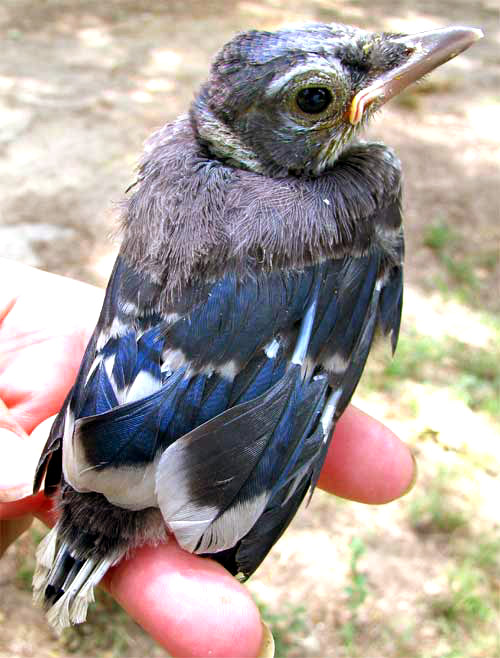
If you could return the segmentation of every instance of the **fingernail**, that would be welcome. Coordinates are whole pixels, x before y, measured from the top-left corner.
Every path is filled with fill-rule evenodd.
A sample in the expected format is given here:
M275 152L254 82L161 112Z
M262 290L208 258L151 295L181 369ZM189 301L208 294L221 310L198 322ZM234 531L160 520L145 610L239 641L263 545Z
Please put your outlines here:
M413 488L417 480L418 476L418 466L416 458L412 450L410 449L409 448L413 463L413 475L411 480L408 486L405 490L402 495L403 496L409 493Z
M268 625L263 621L261 621L262 627L262 640L259 653L257 658L274 658L275 654L275 644L273 636L271 631Z

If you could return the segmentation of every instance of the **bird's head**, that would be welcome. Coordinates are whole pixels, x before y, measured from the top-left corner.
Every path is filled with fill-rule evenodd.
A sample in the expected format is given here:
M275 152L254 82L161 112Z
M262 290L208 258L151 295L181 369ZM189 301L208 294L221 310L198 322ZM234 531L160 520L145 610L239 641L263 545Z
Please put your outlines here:
M318 174L330 165L381 105L427 73L466 49L482 36L482 31L473 28L453 27L412 35L376 34L352 27L333 24L311 24L302 27L271 32L253 31L240 34L222 48L214 61L209 78L194 101L191 115L198 135L213 154L243 168L278 176L294 172Z

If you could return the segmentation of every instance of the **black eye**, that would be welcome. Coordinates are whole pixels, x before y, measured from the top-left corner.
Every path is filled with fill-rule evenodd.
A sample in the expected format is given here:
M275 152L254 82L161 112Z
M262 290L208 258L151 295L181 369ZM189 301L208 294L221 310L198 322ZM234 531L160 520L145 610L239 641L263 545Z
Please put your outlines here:
M332 95L329 89L325 87L308 87L301 90L297 93L296 100L297 105L305 114L319 114L328 108L332 100Z

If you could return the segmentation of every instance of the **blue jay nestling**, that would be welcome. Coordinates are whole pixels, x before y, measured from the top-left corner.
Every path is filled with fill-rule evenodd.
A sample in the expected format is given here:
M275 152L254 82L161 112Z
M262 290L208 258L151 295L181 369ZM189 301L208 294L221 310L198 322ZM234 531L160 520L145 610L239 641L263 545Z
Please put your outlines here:
M55 422L39 463L34 487L57 497L60 519L38 548L34 598L46 607L50 623L57 629L84 621L94 588L108 568L137 546L165 541L170 532L185 550L212 557L241 579L251 576L287 526L307 493L315 488L337 418L344 412L361 376L376 330L389 337L395 350L400 324L403 288L400 163L384 144L354 141L360 129L384 102L482 37L480 29L453 27L412 35L375 34L343 25L314 24L275 32L252 31L238 35L221 50L188 113L153 135L140 166L139 177L123 205L121 248L108 285L101 314L73 386Z

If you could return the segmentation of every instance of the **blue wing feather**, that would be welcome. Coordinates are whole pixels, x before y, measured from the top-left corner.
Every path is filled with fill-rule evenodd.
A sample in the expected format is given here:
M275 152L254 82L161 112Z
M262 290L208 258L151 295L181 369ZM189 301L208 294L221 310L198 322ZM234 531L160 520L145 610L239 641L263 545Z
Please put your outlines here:
M132 380L138 359L138 345L135 331L130 330L126 332L127 333L119 338L110 339L102 353L109 356L114 355L114 363L112 371L113 378L118 389L123 390L128 386ZM83 412L82 415L88 415Z
M238 573L246 578L254 572L291 521L310 485L315 465L318 460L322 462L326 453L320 432L313 430L319 418L328 388L327 378L323 376L315 379L306 386L296 382L297 402L292 434L289 426L286 430L286 435L290 435L291 450L274 450L269 447L266 454L267 468L270 475L264 481L267 486L274 481L266 506L249 532L238 541L234 547L219 552L212 556L234 574ZM278 446L285 436L276 432L274 438Z
M385 335L390 334L392 350L394 354L399 335L402 311L403 295L403 272L402 267L398 266L393 268L390 273L388 281L381 293L380 304L380 325Z
M145 398L121 405L97 414L77 419L75 425L75 437L83 446L88 464L97 468L116 467L123 465L147 463L152 460L159 448L158 437L166 418L170 421L176 406L175 401L180 395L183 381L188 385L188 380L182 380L183 371L179 371L172 376L165 386Z
M397 336L402 281L397 272L389 277L378 302L372 302L383 264L377 250L365 256L312 265L299 270L266 272L238 279L231 273L196 295L191 290L175 303L175 309L184 309L180 318L170 323L158 311L158 287L146 281L143 295L139 277L119 259L111 279L99 324L90 343L69 403L75 415L75 439L83 445L87 466L99 470L149 464L159 456L177 455L181 462L189 454L190 470L184 476L197 504L220 505L219 514L214 517L214 535L199 541L201 546L217 546L217 559L234 561L234 570L250 575L287 524L310 486L314 483L327 448L319 420L331 385L342 388L340 410L346 406L361 373L378 320L384 332ZM290 362L299 327L320 277L321 283L307 357L315 366L304 373ZM224 512L244 506L249 519L257 508L252 504L263 497L264 503L255 523L237 538L236 545L227 553L218 534L226 532ZM321 368L321 363L337 353L346 358L346 371L328 378ZM161 478L162 498L176 494L179 474L166 468L172 479ZM237 373L231 378L223 367L231 361ZM165 361L167 353L179 355L179 362ZM134 315L127 308L139 309Z
M323 348L322 357L333 350L347 360L352 352L364 322L379 272L379 267L380 258L378 252L367 257L360 259L351 259L346 268L345 279L349 284L341 289L339 295L339 302L340 310L338 319L334 327L335 332L326 343Z
M229 402L232 388L232 382L219 375L214 374L206 383L203 399L199 407L196 425L200 425L221 413L230 406Z
M148 372L159 381L161 380L161 371L160 367L162 354L165 342L163 335L164 329L164 323L160 323L142 334L137 341L137 350L135 363L132 372L131 381L141 372Z
M264 353L258 357L254 358L236 377L232 388L231 405L248 401L260 395L266 390L270 388L284 375L287 363L281 347L276 356L272 358L268 357Z
M255 354L258 348L271 340L276 333L291 327L301 319L310 297L317 267L312 266L301 272L272 272L258 277L249 275L242 282L231 273L215 284L209 295L208 301L170 327L167 333L167 341L173 348L181 349L196 369L208 364L219 365L233 360L244 366Z

